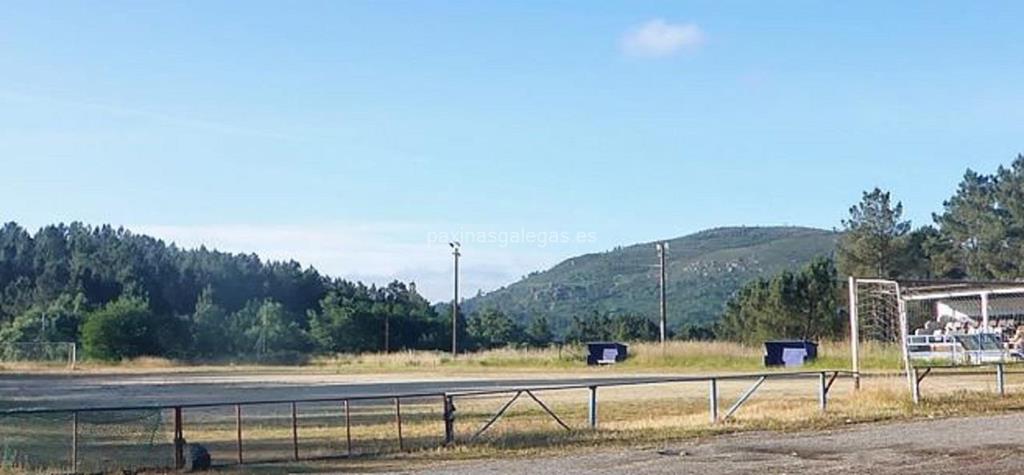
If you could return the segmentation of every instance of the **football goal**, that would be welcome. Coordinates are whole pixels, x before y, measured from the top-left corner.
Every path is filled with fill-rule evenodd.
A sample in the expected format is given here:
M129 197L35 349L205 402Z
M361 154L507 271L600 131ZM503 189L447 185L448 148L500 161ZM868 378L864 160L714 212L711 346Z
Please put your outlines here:
M871 342L894 343L900 347L901 363L916 398L918 382L917 368L995 364L1001 364L1024 359L1024 282L926 281L900 281L849 277L849 306L852 370L860 373L862 343Z
M58 365L65 365L70 368L74 368L77 362L77 351L75 342L13 342L0 345L0 362L7 363L40 363Z

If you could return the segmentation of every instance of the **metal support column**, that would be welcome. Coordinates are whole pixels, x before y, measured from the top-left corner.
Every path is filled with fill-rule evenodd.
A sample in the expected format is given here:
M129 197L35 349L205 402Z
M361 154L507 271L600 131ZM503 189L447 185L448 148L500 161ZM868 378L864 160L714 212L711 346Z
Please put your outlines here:
M589 407L588 416L589 425L591 429L596 429L597 425L597 417L598 419L597 410L597 386L589 386Z
M296 402L292 402L291 405L292 438L293 444L293 458L296 462L299 460L298 430L297 410L297 406Z
M175 467L177 469L182 469L184 466L184 442L182 422L182 407L173 407L174 419L174 437L173 444Z
M986 292L981 294L981 302L982 324L982 328L987 332L990 328L990 320L989 297L989 293Z
M243 464L243 446L242 423L242 412L241 405L235 404L236 426L236 432L237 440L236 444L237 454L237 460L238 464Z
M918 368L911 366L910 370L912 377L911 385L912 393L912 400L915 405L920 403L920 378L918 374Z
M400 452L404 451L404 446L402 430L401 404L399 397L395 397L394 400L396 421L397 429L398 443L398 447Z
M1003 363L997 363L996 366L996 375L997 379L996 386L999 396L1005 396L1005 368Z
M351 424L350 403L348 399L345 399L343 405L345 414L346 434L346 445L347 449L346 453L349 458L353 455L352 450Z
M78 428L79 416L78 411L72 411L72 434L71 459L71 465L73 473L78 473Z
M710 423L715 424L719 421L718 415L719 410L718 403L718 387L716 378L710 379L709 392Z
M828 389L826 377L826 373L822 371L819 375L819 407L822 412L826 412L827 402L827 395Z
M445 429L444 442L445 445L450 445L454 444L455 440L454 426L455 414L454 415L455 410L452 396L444 395L443 398L443 416Z

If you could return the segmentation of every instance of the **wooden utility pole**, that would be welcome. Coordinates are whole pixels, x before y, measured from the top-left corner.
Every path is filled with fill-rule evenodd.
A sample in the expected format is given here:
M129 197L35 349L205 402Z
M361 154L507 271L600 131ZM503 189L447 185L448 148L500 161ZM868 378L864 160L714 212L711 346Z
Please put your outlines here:
M656 244L656 248L659 256L659 268L660 314L660 341L663 347L666 341L667 311L666 300L666 255L668 247L668 242L661 242Z
M454 295L452 307L452 347L451 349L453 358L457 356L457 321L459 301L459 291L458 293L459 272L460 243L456 241L449 244L453 251L454 263Z

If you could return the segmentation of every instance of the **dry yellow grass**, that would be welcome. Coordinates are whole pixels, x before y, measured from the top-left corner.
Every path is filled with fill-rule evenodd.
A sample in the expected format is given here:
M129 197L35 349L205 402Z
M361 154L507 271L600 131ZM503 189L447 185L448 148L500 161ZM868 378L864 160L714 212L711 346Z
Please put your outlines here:
M422 351L406 351L387 354L334 355L315 358L310 366L346 371L377 370L413 371L423 369L436 370L457 370L489 368L512 368L522 370L580 370L584 365L585 349L574 344L559 348L531 349L504 348L463 354L453 359L449 353ZM754 371L763 369L763 349L758 346L751 346L730 342L670 341L663 346L657 343L641 342L629 344L630 358L615 368L626 371L682 371L701 372ZM865 370L891 370L900 368L900 351L897 345L868 342L861 345L861 367ZM819 359L811 366L815 368L847 369L851 367L849 342L822 342L819 351Z
M283 369L316 372L350 373L411 372L449 373L472 372L497 368L527 372L538 371L603 371L585 367L585 349L577 344L538 349L506 348L461 354L454 359L448 352L432 351L400 351L389 353L339 354L313 357L308 364L296 366L264 365L253 363L233 364L180 361L153 357L146 357L112 363L104 362L83 362L76 366L76 372L117 373L148 372L205 372L270 371ZM702 372L755 371L763 369L762 348L728 342L670 341L663 348L659 343L639 342L629 344L630 359L616 366L616 370L635 372ZM891 370L900 368L900 353L897 345L868 342L861 346L861 365L863 370ZM850 369L850 348L848 342L822 342L819 348L819 358L812 368ZM48 363L2 363L0 371L17 372L63 372L68 370L67 365Z

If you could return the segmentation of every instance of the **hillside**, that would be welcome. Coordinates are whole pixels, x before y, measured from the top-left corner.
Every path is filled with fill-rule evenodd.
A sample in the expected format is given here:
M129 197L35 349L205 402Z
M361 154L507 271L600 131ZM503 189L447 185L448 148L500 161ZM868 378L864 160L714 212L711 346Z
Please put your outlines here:
M832 254L838 234L830 231L798 227L732 227L712 229L670 240L667 265L668 281L667 294L669 327L676 328L688 323L699 324L712 322L719 318L725 302L742 284L754 278L801 266L815 256ZM596 311L639 313L653 319L658 316L658 295L657 256L653 243L643 243L570 258L545 271L534 273L516 283L466 301L464 307L467 313L490 307L498 308L525 322L534 315L545 315L557 331L564 331L572 315L584 315Z

